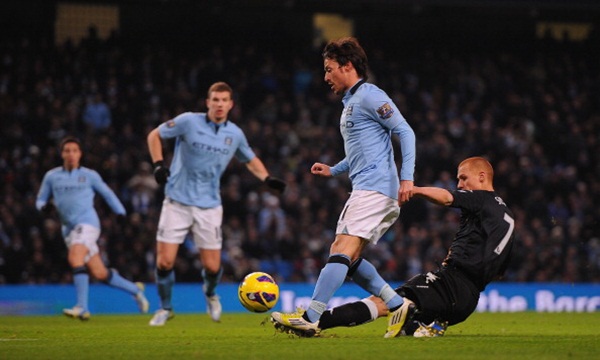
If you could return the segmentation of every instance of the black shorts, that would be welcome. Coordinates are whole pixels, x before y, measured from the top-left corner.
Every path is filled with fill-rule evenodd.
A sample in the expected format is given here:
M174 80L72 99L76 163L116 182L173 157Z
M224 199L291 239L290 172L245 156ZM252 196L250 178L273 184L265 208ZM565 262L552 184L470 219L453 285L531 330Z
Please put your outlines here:
M476 286L461 271L451 268L444 268L438 271L421 274L416 276L407 281L404 285L396 289L397 293L409 299L415 303L419 311L416 313L414 319L428 324L434 320L447 321L451 325L459 323L463 321L474 312L477 306L480 293Z

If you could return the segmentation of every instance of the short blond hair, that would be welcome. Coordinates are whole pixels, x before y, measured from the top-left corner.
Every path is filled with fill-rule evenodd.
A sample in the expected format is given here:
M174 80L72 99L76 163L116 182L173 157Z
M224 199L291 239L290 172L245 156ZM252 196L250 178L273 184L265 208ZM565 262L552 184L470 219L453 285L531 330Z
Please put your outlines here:
M229 92L230 96L233 96L233 91L231 87L227 83L223 82L216 82L210 86L206 95L210 98L212 92Z
M493 182L494 172L493 167L489 161L482 157L471 157L464 160L460 163L458 167L465 166L469 166L473 170L480 172L483 172L487 174L490 182Z

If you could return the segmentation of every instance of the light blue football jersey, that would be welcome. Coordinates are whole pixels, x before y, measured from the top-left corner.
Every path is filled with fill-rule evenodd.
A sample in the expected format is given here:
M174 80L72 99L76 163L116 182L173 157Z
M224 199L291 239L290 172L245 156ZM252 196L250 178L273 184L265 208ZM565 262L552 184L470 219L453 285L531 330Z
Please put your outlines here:
M220 178L234 155L242 163L247 163L255 157L242 130L235 124L230 121L218 124L208 120L205 113L198 113L186 112L158 126L161 139L175 138L174 156L170 168L170 175L166 184L165 193L167 197L183 204L196 206L202 208L213 208L221 205L220 188Z
M414 132L396 106L383 90L372 84L361 81L346 92L342 100L344 107L340 121L340 129L344 142L346 157L330 169L333 176L348 172L351 180L353 189L377 191L394 199L398 199L399 180L414 180L414 173L416 152ZM397 134L400 139L400 145L402 153L402 163L401 172L399 178L394 156L391 134Z
M99 193L116 214L125 215L126 210L118 198L97 172L89 168L81 167L69 171L62 167L57 167L47 172L44 177L36 201L36 207L39 211L52 197L60 217L62 225L62 234L66 237L77 224L87 224L100 228L100 222L94 206L94 199L95 193Z

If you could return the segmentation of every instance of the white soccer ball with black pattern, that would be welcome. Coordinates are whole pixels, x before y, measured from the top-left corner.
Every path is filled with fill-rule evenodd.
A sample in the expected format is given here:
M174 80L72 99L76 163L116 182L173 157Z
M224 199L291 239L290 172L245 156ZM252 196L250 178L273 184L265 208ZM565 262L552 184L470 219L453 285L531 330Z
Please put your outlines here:
M265 312L273 308L277 303L279 296L279 288L272 276L264 272L254 272L247 275L240 284L238 288L238 297L242 305L249 311L260 313Z

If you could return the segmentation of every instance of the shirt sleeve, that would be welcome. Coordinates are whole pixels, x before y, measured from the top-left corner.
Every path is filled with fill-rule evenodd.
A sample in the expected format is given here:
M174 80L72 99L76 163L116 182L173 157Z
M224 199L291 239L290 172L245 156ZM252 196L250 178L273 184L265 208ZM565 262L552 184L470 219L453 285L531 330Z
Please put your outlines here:
M97 193L101 195L113 211L115 213L119 215L125 215L126 211L123 205L114 192L110 188L102 179L99 174L95 171L90 171L90 178L92 183L92 187Z
M402 164L400 174L400 180L414 180L414 173L416 158L416 137L413 130L407 122L403 121L395 128L391 131L400 138L400 144L402 155Z
M256 155L250 146L244 133L240 129L240 141L235 153L236 159L243 163L246 163L253 159Z
M370 115L370 117L376 121L383 127L395 134L399 137L402 156L402 164L400 172L400 180L414 180L414 174L416 158L416 137L414 131L389 97L382 90L374 92L372 96L365 97L363 106Z
M188 126L187 125L191 116L191 112L187 112L179 115L174 118L163 123L158 127L159 131L159 134L162 139L170 139L185 134L187 131Z
M36 209L41 210L44 205L46 205L49 199L52 194L51 182L50 178L49 173L46 173L43 179L39 190L38 193L36 201Z
M329 168L332 176L336 176L349 171L349 164L346 157L333 166Z
M483 199L480 192L476 191L466 190L457 190L452 192L451 192L454 199L450 207L464 209L470 211L476 211L481 209L483 203Z

